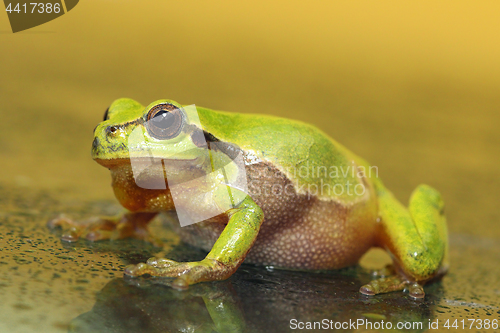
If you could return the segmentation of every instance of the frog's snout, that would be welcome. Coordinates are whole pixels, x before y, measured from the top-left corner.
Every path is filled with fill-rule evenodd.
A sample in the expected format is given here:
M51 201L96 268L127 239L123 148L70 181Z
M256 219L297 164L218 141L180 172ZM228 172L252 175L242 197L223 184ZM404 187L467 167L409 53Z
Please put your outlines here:
M98 148L100 144L99 139L96 137L95 137L92 143L92 150L94 150Z
M92 144L91 154L94 159L98 156L99 156L101 145L101 143L98 137L94 137Z

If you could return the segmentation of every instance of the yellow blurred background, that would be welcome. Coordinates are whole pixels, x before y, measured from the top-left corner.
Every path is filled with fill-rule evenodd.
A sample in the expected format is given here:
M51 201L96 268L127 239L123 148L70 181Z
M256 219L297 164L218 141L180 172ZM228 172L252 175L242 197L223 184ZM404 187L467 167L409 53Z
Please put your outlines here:
M108 172L90 159L92 132L109 104L118 97L131 97L145 104L163 97L219 110L271 114L298 119L314 124L377 167L386 184L405 203L416 184L427 183L439 189L445 198L450 231L499 238L500 234L498 205L500 138L498 127L500 120L500 1L434 1L273 1L232 2L226 1L101 1L82 1L70 12L55 20L24 32L12 34L6 13L0 15L0 157L1 161L0 184L33 190L44 189L84 200L109 199L113 198Z

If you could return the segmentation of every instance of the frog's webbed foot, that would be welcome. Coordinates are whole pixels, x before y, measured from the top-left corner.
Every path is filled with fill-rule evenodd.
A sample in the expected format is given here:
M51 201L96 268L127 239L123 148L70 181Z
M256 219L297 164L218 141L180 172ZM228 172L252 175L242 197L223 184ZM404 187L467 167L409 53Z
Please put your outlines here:
M411 297L418 299L425 297L425 293L423 287L419 283L415 282L409 281L397 275L391 276L374 280L360 288L360 292L365 295L371 296L382 293L386 293L394 291L404 290L407 289Z
M172 282L172 287L179 289L187 289L189 285L195 284L199 282L222 280L229 278L237 269L244 260L248 252L255 241L264 217L263 213L259 206L247 195L244 200L235 208L228 210L229 221L205 259L198 262L177 262L169 259L161 258L150 258L147 262L129 266L125 270L125 274L131 276L140 276L146 274L157 277L170 277L177 278Z
M145 263L140 263L136 265L131 265L126 268L124 274L135 277L147 274L156 277L172 277L177 278L172 282L171 286L177 289L187 289L189 285L205 281L223 280L229 277L235 270L214 259L207 259L197 262L178 262L164 258L158 258L152 257Z
M158 239L151 235L147 228L147 224L157 213L128 213L113 217L95 217L82 221L75 221L63 215L51 220L47 223L48 227L52 229L60 226L63 230L61 238L63 241L74 242L81 238L85 238L91 241L96 241L108 239L111 240L121 239L130 237L140 239L151 243L156 246L161 246L162 242Z

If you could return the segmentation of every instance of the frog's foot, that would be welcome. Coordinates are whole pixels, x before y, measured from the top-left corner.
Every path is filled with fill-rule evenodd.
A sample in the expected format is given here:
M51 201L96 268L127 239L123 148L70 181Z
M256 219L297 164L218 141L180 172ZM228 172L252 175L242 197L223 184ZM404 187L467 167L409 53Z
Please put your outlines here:
M190 285L205 281L209 281L222 280L226 279L233 274L236 268L232 268L214 259L207 259L197 262L178 262L164 258L158 258L152 257L145 263L140 263L136 265L131 265L126 268L124 274L135 277L147 274L156 277L172 277L176 278L172 283L172 287L185 290Z
M106 239L113 240L126 238L130 237L140 239L151 243L156 246L161 246L163 242L151 235L147 228L147 224L157 213L128 213L115 217L96 217L81 221L75 221L65 216L61 216L49 221L47 225L49 228L62 227L64 231L61 237L62 241L74 242L81 238L85 238L91 241L97 241Z
M424 298L425 294L422 285L416 282L409 281L397 275L393 275L385 278L381 278L373 281L365 285L360 288L360 292L365 295L372 296L377 294L408 289L410 296L416 299Z

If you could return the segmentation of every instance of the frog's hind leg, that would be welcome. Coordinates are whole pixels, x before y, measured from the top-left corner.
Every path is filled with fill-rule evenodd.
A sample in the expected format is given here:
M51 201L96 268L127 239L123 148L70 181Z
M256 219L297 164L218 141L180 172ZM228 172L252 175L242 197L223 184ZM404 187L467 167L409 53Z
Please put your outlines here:
M444 216L444 204L438 191L426 185L421 185L417 187L410 198L409 209L407 209L395 199L393 195L380 184L376 185L379 198L379 213L381 221L380 245L386 248L392 255L398 275L376 280L360 288L360 292L367 295L371 295L398 290L408 289L411 297L421 298L425 295L422 286L425 282L446 274L447 268L447 258L448 244L446 220Z
M72 242L76 241L80 238L85 238L91 241L95 241L107 239L114 240L132 237L150 242L160 247L161 242L149 233L147 225L158 213L147 213L143 212L133 213L129 212L113 217L97 217L82 221L75 221L64 216L56 218L48 222L49 228L62 227L64 231L61 239L65 241Z

